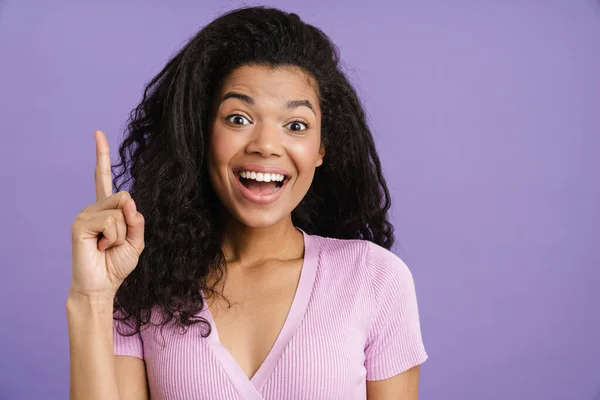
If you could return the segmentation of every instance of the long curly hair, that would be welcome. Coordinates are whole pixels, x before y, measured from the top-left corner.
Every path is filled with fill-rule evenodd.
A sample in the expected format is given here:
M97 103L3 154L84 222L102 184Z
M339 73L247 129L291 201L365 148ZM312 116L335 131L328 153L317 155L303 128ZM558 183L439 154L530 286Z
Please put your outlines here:
M149 324L153 307L159 307L164 317L161 326L172 320L182 328L198 323L206 324L205 336L210 335L210 324L197 314L204 308L202 292L214 294L216 285L224 275L225 259L220 246L222 235L218 219L220 204L208 178L206 165L212 103L223 79L237 67L248 65L299 67L315 79L322 113L322 139L326 152L323 164L316 170L312 184L307 194L292 214L293 224L308 233L332 238L368 240L389 249L394 241L393 227L388 218L390 196L364 111L355 91L342 71L338 49L321 30L302 21L298 15L271 8L251 7L228 12L201 29L147 85L140 104L131 112L119 152L120 160L113 168L115 190L129 190L145 220L145 246L136 268L122 284L115 296L115 319L126 321L133 330L127 334L136 334L142 325ZM211 286L207 285L209 275L218 279Z

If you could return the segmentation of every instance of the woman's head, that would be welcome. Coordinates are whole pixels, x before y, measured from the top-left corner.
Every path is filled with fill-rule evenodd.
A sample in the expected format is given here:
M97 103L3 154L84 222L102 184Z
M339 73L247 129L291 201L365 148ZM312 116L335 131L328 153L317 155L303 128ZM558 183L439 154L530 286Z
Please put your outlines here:
M337 49L322 31L305 23L296 15L273 9L257 7L232 11L213 21L194 36L147 86L141 103L132 113L127 135L120 148L120 170L116 171L115 185L118 190L129 189L146 221L146 248L136 269L124 283L117 294L116 305L144 321L151 305L161 305L171 317L177 311L182 322L189 321L202 304L199 290L204 288L207 273L223 268L224 260L220 246L222 210L250 227L269 226L291 216L293 223L308 233L331 237L370 240L389 249L393 242L393 230L387 216L390 199L365 114L354 90L341 70ZM250 182L247 175L274 166L275 179L283 184ZM275 192L272 199L265 193L269 190Z
M314 79L302 70L294 66L281 66L275 67L247 64L237 68L225 77L216 95L210 119L207 171L212 185L221 203L231 216L246 226L253 228L267 227L289 219L292 212L305 196L312 182L316 167L322 164L325 150L321 142L321 114L319 100Z

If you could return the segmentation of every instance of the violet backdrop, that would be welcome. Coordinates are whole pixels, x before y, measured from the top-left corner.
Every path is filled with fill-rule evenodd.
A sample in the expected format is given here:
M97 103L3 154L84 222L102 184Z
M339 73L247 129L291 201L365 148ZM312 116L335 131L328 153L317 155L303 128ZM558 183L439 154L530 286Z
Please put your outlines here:
M129 112L138 103L144 85L191 35L221 13L241 5L266 4L290 10L323 29L338 44L348 72L366 106L393 196L398 243L394 251L409 265L415 277L424 338L430 357L421 369L421 400L587 400L600 399L600 135L600 2L583 0L543 1L314 1L271 0L262 3L231 1L8 1L0 2L0 160L2 228L0 234L2 278L0 282L0 400L68 398L68 339L64 306L70 279L70 228L76 214L94 199L93 174L95 158L93 130L106 131L114 156Z

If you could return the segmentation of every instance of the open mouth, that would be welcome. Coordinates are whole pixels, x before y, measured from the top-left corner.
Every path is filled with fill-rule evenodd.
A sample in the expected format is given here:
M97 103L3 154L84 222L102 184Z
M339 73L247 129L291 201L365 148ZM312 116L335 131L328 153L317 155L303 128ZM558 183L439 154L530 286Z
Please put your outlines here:
M272 173L265 173L250 171L239 171L237 174L239 180L243 186L256 195L261 196L271 195L278 192L289 178L287 175Z

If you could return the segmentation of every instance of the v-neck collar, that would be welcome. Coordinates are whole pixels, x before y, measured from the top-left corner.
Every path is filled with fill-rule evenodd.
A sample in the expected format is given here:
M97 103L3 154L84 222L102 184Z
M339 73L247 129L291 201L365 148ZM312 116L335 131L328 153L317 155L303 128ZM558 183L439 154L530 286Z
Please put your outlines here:
M252 400L263 400L259 392L273 371L285 348L297 330L307 309L315 280L319 254L319 247L315 238L298 229L303 234L304 244L304 256L298 284L290 309L279 334L267 356L250 380L228 350L221 344L216 325L206 301L202 312L210 324L212 329L211 334L206 338L217 359L242 398Z

